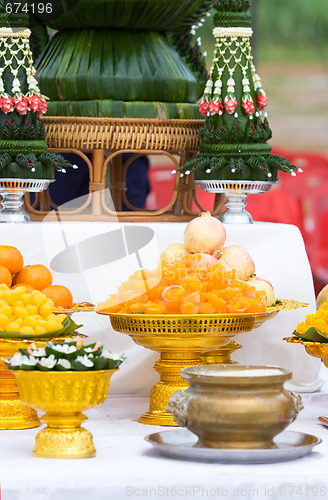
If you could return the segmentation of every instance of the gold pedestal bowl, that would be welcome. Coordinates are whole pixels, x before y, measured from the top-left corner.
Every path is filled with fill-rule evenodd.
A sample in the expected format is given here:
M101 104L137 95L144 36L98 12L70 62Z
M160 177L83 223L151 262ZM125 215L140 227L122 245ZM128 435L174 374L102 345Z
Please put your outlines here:
M41 424L36 410L31 408L23 403L20 397L15 376L12 371L8 369L6 365L0 360L0 429L24 429L37 427ZM12 357L19 349L28 347L30 343L6 339L0 339L0 358Z
M101 310L97 313L109 316L113 329L120 332L129 334L136 344L160 353L160 358L153 366L160 376L160 380L152 387L150 395L150 405L148 411L140 417L139 422L145 424L169 426L176 426L172 416L166 409L171 395L176 391L187 389L188 383L180 377L181 368L205 364L207 357L212 363L218 360L212 356L220 356L224 360L237 346L230 346L228 353L218 354L218 349L228 344L237 333L249 331L258 326L270 317L271 313L245 314L191 315L187 316L179 315L152 315L115 313L109 313Z
M16 338L0 338L0 430L9 429L7 430L34 428L41 425L37 412L23 403L20 397L16 379L13 373L1 359L6 358L10 358L21 349L27 349L33 342L37 348L44 347L49 340L56 341L60 341L64 342L67 338L79 336L83 338L85 335L73 331L61 337L55 338L44 338L39 340L35 337L24 341Z
M16 378L21 400L32 408L46 412L41 418L48 426L41 430L36 436L34 451L35 456L47 458L86 458L95 456L96 452L93 442L92 434L80 425L88 418L81 412L103 403L106 398L111 376L117 369L111 370L75 371L41 371L37 370L29 371L12 371Z
M321 359L326 367L328 367L328 342L319 342L304 340L300 338L294 337L287 337L283 339L290 343L299 344L303 345L307 353L312 356Z

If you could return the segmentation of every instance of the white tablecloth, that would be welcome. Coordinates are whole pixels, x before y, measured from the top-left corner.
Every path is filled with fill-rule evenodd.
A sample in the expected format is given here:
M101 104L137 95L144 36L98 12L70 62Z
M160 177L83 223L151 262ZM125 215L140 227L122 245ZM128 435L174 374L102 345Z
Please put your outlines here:
M130 498L146 498L185 499L202 500L207 498L237 500L257 500L276 499L303 500L328 497L328 477L327 473L328 453L327 442L328 430L317 422L317 416L327 414L328 394L317 393L304 395L305 408L287 429L314 435L322 438L323 442L315 447L309 456L289 462L246 465L207 463L171 459L163 457L144 440L144 436L156 432L173 429L140 424L135 420L148 406L148 398L110 396L103 405L87 412L89 420L83 425L92 432L97 453L96 458L63 460L37 458L32 455L37 429L14 431L1 431L0 464L1 491L3 500L126 500ZM114 387L116 373L110 383Z
M170 243L183 242L184 223L130 223L46 222L27 224L1 224L0 243L17 246L23 254L25 264L41 263L52 267L54 283L66 285L72 290L75 301L88 300L95 303L102 301L136 270L143 267L150 269L156 268L159 255ZM252 225L226 225L227 236L226 245L235 244L245 247L250 253L255 263L257 275L269 280L274 286L276 297L292 299L309 303L309 308L281 312L258 329L236 336L235 340L244 347L232 355L235 360L245 364L273 364L293 370L293 378L288 387L305 392L317 390L322 384L319 376L320 362L305 353L303 346L289 344L282 339L292 334L299 321L303 321L305 314L315 311L315 299L311 272L301 235L297 227L283 224L256 223ZM128 357L113 383L112 394L147 394L158 377L152 366L159 355L134 344L128 335L114 332L111 327L108 318L91 311L73 315L75 321L84 325L81 331L89 336L91 340L99 340L115 352L125 351ZM67 251L79 243L79 252L72 255ZM79 272L71 273L73 264L79 268ZM61 259L57 255L67 250Z

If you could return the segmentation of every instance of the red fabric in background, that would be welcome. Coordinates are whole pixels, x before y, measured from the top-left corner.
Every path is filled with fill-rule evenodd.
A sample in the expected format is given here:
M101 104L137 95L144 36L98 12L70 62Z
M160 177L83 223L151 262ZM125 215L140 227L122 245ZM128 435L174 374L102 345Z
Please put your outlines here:
M246 197L246 210L251 214L254 221L276 222L296 225L302 232L314 277L316 293L328 282L328 157L319 154L303 152L293 152L273 147L272 153L288 158L294 165L303 170L295 176L285 173L279 172L279 182L266 193L260 194L251 194ZM147 202L147 209L161 208L168 204L172 196L175 179L175 175L171 174L172 166L161 166L149 170L150 185L152 190ZM198 201L204 210L212 210L215 194L205 192L198 187ZM193 210L200 211L194 202Z

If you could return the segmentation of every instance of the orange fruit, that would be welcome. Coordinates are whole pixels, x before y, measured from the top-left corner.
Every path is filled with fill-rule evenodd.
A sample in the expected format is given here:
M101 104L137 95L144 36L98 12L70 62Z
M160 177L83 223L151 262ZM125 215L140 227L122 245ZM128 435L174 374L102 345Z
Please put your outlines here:
M42 293L46 295L50 299L54 302L55 307L63 307L64 309L68 309L72 307L73 303L73 297L69 289L62 285L50 285L42 290Z
M0 265L6 267L12 275L18 273L23 267L23 258L21 254L18 249L12 246L0 245Z
M29 293L33 291L34 289L32 285L25 283L17 283L17 284L12 286L11 289L15 289L19 287L24 286L26 288L26 292Z
M42 290L52 284L52 275L50 271L46 266L39 264L29 265L24 267L14 276L13 283L14 285L19 284L26 284L30 285L35 289Z
M2 265L0 265L0 281L1 285L3 283L10 287L12 283L12 277L10 272L7 267L5 267Z

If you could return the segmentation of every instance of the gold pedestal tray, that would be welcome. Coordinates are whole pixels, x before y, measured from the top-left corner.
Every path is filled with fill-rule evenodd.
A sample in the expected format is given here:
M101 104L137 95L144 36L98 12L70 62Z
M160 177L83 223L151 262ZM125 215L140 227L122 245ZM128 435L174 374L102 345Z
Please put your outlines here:
M311 341L304 340L300 338L294 337L287 337L283 339L290 343L300 344L304 346L307 353L316 358L321 358L326 367L328 367L328 343L315 342Z
M6 365L1 360L0 365L0 429L24 429L38 427L41 423L35 410L27 406L21 401L15 377L12 371L8 369ZM21 348L27 348L29 344L28 342L1 339L0 342L0 359L4 358L11 357Z
M209 356L218 355L218 348L227 345L237 333L249 331L256 325L260 324L270 317L270 312L250 314L192 315L188 316L176 315L161 315L117 314L108 313L104 310L96 312L109 316L113 329L120 332L129 334L136 344L161 353L153 368L160 374L160 380L151 389L149 410L139 418L139 422L144 424L176 426L171 414L166 411L170 396L176 391L185 389L189 384L180 377L181 368L205 364L201 356L207 353Z
M88 418L81 412L103 403L106 398L111 376L116 370L75 371L41 371L37 370L29 371L12 371L16 378L20 395L23 401L33 408L47 412L41 418L48 426L36 435L34 451L35 456L47 458L86 458L95 456L96 452L93 444L92 435L89 431L81 427L81 423Z

